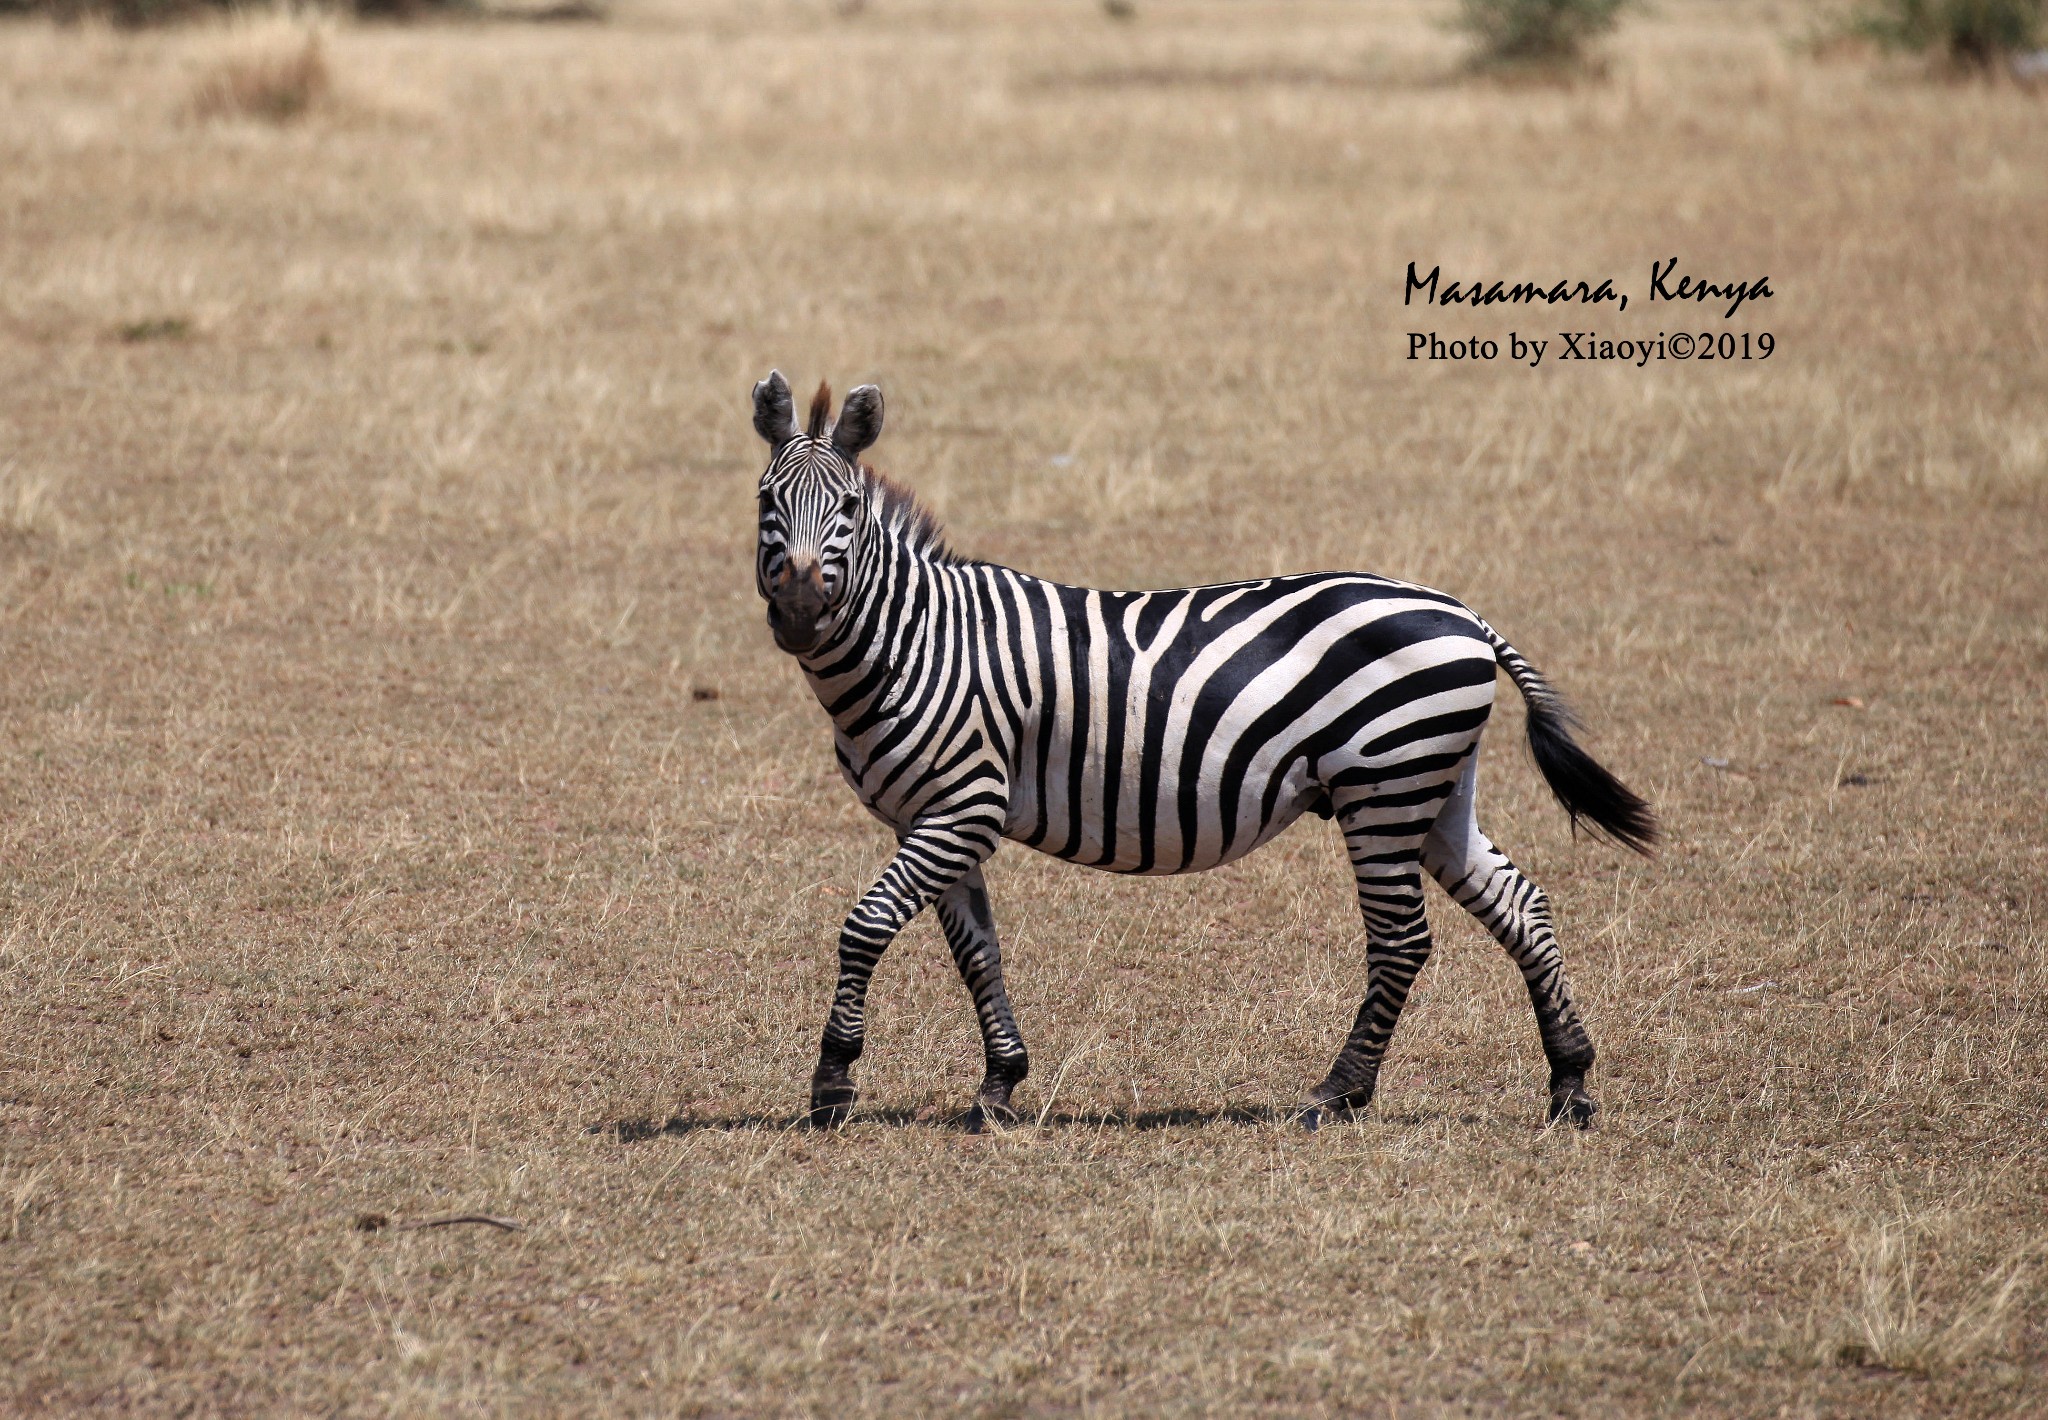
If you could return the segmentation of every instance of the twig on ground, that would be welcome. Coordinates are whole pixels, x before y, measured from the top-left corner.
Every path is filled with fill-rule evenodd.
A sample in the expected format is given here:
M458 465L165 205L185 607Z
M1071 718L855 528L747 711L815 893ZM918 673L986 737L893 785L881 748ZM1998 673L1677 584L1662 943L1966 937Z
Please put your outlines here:
M523 1231L523 1224L516 1219L478 1213L448 1214L393 1224L386 1215L367 1213L356 1218L355 1230L368 1232L391 1228L395 1231L407 1231L455 1225L478 1224L512 1232Z

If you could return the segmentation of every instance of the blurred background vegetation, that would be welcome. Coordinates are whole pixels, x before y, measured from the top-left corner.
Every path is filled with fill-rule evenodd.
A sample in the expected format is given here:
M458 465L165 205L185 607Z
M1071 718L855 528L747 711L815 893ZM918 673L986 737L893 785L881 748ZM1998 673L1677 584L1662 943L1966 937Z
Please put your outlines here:
M1872 0L1855 20L1862 32L1890 48L1937 55L1960 66L1985 69L2032 50L2042 42L2044 0Z
M2008 73L2024 81L2048 79L2048 55L2039 52L2048 39L2048 0L1851 0L1843 6L1816 6L1818 43L1863 42L1891 51L1922 55L1955 72ZM1474 70L1578 75L1599 72L1597 45L1645 0L1446 0L1447 24L1470 41L1469 61ZM124 27L144 27L209 15L292 14L314 19L334 15L397 21L466 16L553 20L599 20L608 14L602 0L567 0L509 9L486 0L335 0L323 6L251 5L245 0L0 0L0 15L39 15L69 22L98 19ZM1103 13L1120 22L1140 22L1144 12L1136 0L1102 0ZM833 9L849 20L880 7L865 0L835 0Z
M1475 62L1484 65L1578 66L1584 62L1588 44L1611 31L1633 0L1461 0L1456 24L1473 39Z
M267 8L245 4L238 0L0 0L0 14L38 14L69 21L100 17L121 26L137 27L183 20L197 16ZM332 9L365 18L409 19L430 15L477 11L475 0L340 0Z

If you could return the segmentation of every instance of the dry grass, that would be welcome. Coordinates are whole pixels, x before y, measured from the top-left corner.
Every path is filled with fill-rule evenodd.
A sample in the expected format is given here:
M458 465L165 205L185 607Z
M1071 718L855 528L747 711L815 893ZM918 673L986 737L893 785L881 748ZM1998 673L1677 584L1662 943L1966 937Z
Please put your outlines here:
M260 17L253 26L244 23L240 50L214 62L193 89L188 107L194 117L203 120L239 117L283 124L300 118L330 94L332 83L322 36L317 29L281 25L276 21Z
M1852 1247L1855 1277L1850 1298L1822 1358L1929 1374L1966 1364L2005 1342L2028 1278L2024 1259L2012 1258L1970 1287L1943 1312L1930 1302L1918 1250L1921 1230L1906 1222L1892 1222L1856 1239Z
M55 509L53 481L47 474L33 474L22 471L12 462L0 465L0 535L13 534L24 537L56 534L62 526Z
M1668 0L1617 35L1607 82L1546 91L1467 84L1436 5L1148 3L1126 24L1093 6L902 4L626 8L609 27L333 28L323 43L337 91L294 124L179 122L197 80L240 50L234 33L0 27L0 467L0 1066L0 1409L365 1413L1128 1412L2027 1414L2048 1384L2039 1290L2013 1270L2048 1234L2043 809L2048 797L2048 134L2029 95L1798 57L1799 7ZM1540 1132L1542 1064L1515 973L1452 909L1368 1120L1304 1137L1275 1118L1325 1067L1359 994L1362 947L1335 838L1317 822L1221 874L1133 883L1006 853L991 873L1036 1076L1019 1096L1035 1125L979 1139L943 1127L977 1078L972 1017L929 923L907 932L877 980L863 1115L839 1135L791 1131L829 985L834 923L888 846L834 779L822 717L768 639L752 590L750 383L769 367L889 389L882 463L933 498L965 548L1056 576L1152 585L1311 566L1366 566L1459 591L1573 693L1608 760L1662 805L1672 846L1650 865L1571 839L1502 721L1483 783L1491 831L1550 889L1601 1056L1599 1132ZM1779 338L1769 366L1517 369L1404 364L1399 278L1411 258L1473 273L1643 276L1668 254L1717 277L1768 273L1779 296L1740 323ZM1905 1218L1946 1220L1858 1261L1846 1243ZM1437 319L1445 335L1558 325L1484 314ZM467 1211L518 1218L525 1230L397 1225Z

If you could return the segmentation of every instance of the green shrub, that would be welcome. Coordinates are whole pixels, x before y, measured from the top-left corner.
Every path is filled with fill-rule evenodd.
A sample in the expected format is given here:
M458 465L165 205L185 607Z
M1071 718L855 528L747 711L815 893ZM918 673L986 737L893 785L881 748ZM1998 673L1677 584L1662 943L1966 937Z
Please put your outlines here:
M1587 43L1613 29L1620 15L1634 0L1461 0L1457 26L1474 39L1482 63L1569 65L1580 61Z
M1889 47L1919 52L1938 52L1962 66L1987 67L2009 55L2033 49L2042 42L2045 0L1874 0L1857 25L1861 31Z

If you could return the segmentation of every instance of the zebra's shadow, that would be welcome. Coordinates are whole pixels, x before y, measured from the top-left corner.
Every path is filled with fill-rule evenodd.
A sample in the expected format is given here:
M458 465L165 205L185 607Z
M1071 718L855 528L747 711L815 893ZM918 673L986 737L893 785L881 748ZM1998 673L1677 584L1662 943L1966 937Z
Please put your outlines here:
M1138 1132L1172 1128L1196 1128L1217 1124L1248 1126L1293 1122L1298 1112L1267 1107L1224 1106L1208 1108L1182 1107L1135 1111L1057 1112L1040 1118L1027 1114L1008 1129L1119 1130ZM810 1128L808 1114L677 1114L662 1122L646 1117L597 1122L584 1131L591 1135L609 1135L626 1144L640 1143L663 1137L682 1137L699 1133L773 1133ZM858 1109L840 1129L857 1129L863 1125L965 1133L986 1132L970 1111L948 1116L908 1109Z

